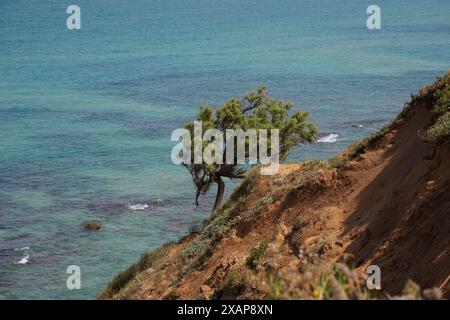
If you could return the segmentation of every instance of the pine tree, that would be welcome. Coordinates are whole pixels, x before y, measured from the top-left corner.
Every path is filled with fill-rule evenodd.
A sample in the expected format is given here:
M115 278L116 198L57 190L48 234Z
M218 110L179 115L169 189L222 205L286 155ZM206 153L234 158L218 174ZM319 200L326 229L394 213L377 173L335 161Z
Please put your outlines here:
M229 99L221 106L215 109L209 106L201 108L196 120L202 122L202 134L209 129L216 129L221 131L226 142L226 129L240 129L244 130L253 129L257 131L261 129L279 129L279 161L285 160L292 149L300 143L315 143L318 128L308 120L309 112L300 111L289 115L289 110L293 108L293 104L274 99L266 94L266 87L261 86L257 91L252 91L241 100L234 98ZM223 155L223 164L208 164L203 161L201 164L194 164L194 120L186 125L192 137L192 160L190 164L183 164L191 175L197 190L195 200L197 206L199 196L206 193L213 184L217 184L217 192L213 210L219 209L222 203L225 187L224 178L235 179L244 178L249 166L236 163L230 164L225 162L225 149ZM249 157L249 138L245 137L245 159ZM203 150L212 141L202 141ZM238 143L234 143L235 149Z

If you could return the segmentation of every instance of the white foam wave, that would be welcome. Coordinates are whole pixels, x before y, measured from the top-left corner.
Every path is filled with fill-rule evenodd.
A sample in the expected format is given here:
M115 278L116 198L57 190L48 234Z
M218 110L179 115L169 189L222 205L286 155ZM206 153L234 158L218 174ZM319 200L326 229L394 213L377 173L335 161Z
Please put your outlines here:
M164 199L160 198L155 198L157 199L153 199L152 202L152 203L156 204L160 204L164 202Z
M142 204L138 203L136 204L128 204L127 207L129 210L134 211L141 211L147 209L149 207L147 203Z
M28 255L25 255L25 256L21 258L22 259L18 261L17 264L21 264L23 265L28 263L29 261L30 255L26 254Z
M339 135L337 134L330 134L328 135L323 137L317 140L318 142L323 143L332 143L336 142Z

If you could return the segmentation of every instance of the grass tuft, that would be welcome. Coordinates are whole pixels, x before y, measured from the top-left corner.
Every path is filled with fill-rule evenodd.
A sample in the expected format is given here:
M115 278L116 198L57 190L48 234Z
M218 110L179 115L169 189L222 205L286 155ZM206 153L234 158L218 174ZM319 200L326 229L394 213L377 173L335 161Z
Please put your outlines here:
M102 292L98 297L98 299L110 299L112 298L128 285L131 280L135 278L138 274L148 269L159 259L164 256L168 249L176 243L173 242L168 242L159 248L147 253L143 254L139 261L131 266L127 269L123 271L116 275L108 285Z
M250 269L256 269L257 266L261 264L262 259L268 247L268 242L264 240L258 247L251 250L250 255L247 259L246 264L246 266Z

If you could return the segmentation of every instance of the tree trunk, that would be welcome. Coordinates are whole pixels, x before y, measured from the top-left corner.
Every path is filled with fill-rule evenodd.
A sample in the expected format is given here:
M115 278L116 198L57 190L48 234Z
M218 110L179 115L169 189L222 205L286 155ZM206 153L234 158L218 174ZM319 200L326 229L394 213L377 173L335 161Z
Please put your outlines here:
M221 206L224 194L225 186L225 184L221 177L219 176L216 180L217 186L217 190L216 199L214 204L213 211L219 210Z

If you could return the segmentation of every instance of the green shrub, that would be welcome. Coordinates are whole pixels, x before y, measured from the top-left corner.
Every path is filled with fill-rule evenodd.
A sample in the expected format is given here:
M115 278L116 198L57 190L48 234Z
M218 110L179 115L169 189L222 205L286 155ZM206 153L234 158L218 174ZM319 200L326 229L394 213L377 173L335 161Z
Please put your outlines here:
M150 268L157 260L165 255L167 249L175 244L174 242L168 242L159 248L147 253L143 254L139 261L131 266L125 270L116 275L108 285L97 298L102 299L106 299L113 298L114 295L118 293L133 279L140 273Z
M246 264L247 267L251 269L255 269L261 262L262 258L266 251L268 247L268 242L264 240L258 247L251 250L250 255L247 259Z
M293 232L295 232L300 233L302 229L306 226L306 223L300 218L296 218L293 225Z
M431 139L440 142L444 142L450 139L450 112L449 112L438 118L436 122L428 128L427 132L427 136Z
M285 288L284 287L283 279L281 277L278 273L267 272L266 275L266 281L268 288L269 286L269 291L267 295L267 298L271 300L279 300L285 298L287 298L282 296L282 294Z
M390 132L390 126L387 126L368 137L363 139L360 141L352 145L345 154L345 158L350 161L355 159L366 152L368 149L372 147L383 138L386 134Z
M416 103L422 99L428 99L432 106L431 110L432 114L432 118L425 131L428 139L437 142L447 142L450 138L450 73L447 75L437 79L436 82L429 86L423 88L419 94L411 104Z
M438 142L444 142L450 139L450 76L448 75L441 80L441 88L435 90L433 97L435 101L434 105L432 110L433 118L428 128L427 134L429 138Z

